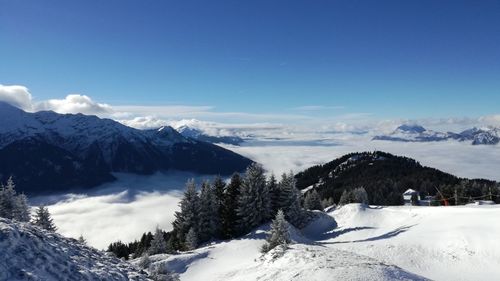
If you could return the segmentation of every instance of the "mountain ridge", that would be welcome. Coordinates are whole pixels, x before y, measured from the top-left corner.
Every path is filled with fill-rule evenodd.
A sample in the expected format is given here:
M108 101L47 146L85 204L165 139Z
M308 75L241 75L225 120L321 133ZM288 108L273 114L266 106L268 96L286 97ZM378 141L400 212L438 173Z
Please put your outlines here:
M445 133L426 129L419 125L413 125L403 124L387 135L378 135L372 138L372 140L407 142L430 142L451 140L455 140L463 142L469 141L473 145L495 145L500 143L500 128L491 127L483 128L479 128L475 127L470 129L465 130L459 133L449 132Z
M160 130L142 130L131 128L112 120L80 114L60 114L50 111L44 111L29 113L5 103L0 103L0 180L5 181L10 175L14 177L20 191L28 193L38 193L60 191L74 187L91 187L114 179L111 172L119 172L141 174L149 174L163 170L179 170L207 174L218 174L225 175L244 170L252 161L231 151L209 143L185 137L170 127L164 127Z

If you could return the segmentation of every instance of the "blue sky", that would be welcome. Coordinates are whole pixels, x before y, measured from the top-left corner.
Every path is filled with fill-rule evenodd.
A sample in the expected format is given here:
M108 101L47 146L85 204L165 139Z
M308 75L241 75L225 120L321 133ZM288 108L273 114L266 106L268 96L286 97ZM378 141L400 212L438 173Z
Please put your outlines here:
M71 93L84 94L99 102L117 105L176 105L213 106L217 111L325 116L359 113L370 113L379 118L410 118L497 115L500 102L500 1L421 0L417 1L373 1L369 0L321 1L123 1L14 1L0 0L0 85L26 85L36 100L62 98Z

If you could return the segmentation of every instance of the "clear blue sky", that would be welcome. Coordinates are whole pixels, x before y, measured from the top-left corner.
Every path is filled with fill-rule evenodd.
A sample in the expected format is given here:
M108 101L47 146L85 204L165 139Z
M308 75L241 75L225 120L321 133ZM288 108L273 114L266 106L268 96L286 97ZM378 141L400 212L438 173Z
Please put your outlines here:
M70 93L84 93L97 101L113 104L154 105L162 104L211 105L222 111L271 112L291 112L290 108L312 105L345 106L337 112L370 112L382 117L404 117L408 118L498 114L500 103L500 1L487 0L475 1L446 0L390 1L356 0L272 1L185 1L120 0L52 1L0 0L0 85L17 84L27 86L36 99L61 98Z

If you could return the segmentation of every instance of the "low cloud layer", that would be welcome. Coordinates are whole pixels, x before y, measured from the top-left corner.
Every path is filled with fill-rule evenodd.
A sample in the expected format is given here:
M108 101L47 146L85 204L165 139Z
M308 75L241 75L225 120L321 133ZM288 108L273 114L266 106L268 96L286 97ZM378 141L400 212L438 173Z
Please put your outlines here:
M144 232L153 231L158 226L167 231L171 230L175 212L184 190L186 181L193 177L198 184L205 180L211 180L213 176L195 174L184 172L169 172L145 176L126 174L117 174L118 180L112 183L105 184L91 190L85 194L71 194L59 196L38 197L30 199L34 205L47 204L59 232L66 237L78 238L82 234L89 244L99 249L104 249L112 242L118 241L129 242L139 239Z

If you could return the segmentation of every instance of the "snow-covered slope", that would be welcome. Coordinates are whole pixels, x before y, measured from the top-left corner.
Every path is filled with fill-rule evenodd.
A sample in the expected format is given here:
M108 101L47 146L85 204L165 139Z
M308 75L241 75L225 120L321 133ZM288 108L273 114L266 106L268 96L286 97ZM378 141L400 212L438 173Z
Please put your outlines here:
M470 142L474 145L494 145L500 143L500 129L492 127L480 128L472 128L459 133L455 133L449 132L445 133L428 130L421 126L417 125L401 125L393 132L387 135L374 136L373 140L397 141L402 142L424 142L452 140L465 141Z
M263 255L259 252L269 227L263 226L240 239L215 243L190 252L178 255L159 255L151 257L152 261L178 273L181 280L279 280L427 280L495 280L500 274L500 241L498 237L500 230L500 206L419 207L403 206L395 207L363 206L359 204L351 204L322 215L302 231L291 229L294 242L282 257L273 252Z
M369 257L323 245L307 238L299 231L293 228L291 230L291 237L294 242L282 257L275 250L263 255L258 251L264 242L269 226L265 225L240 239L222 242L207 246L188 253L177 255L162 255L152 256L151 260L157 264L161 264L169 270L179 274L181 280L211 280L224 281L228 280L241 281L267 280L280 281L301 280L308 281L341 280L423 280L426 279L406 271L398 267ZM320 233L334 229L336 224L332 217L322 214L306 231L308 235L316 236Z
M435 280L492 280L492 276L500 276L500 241L497 237L500 233L500 225L498 221L500 214L500 206L417 207L402 206L398 207L377 207L365 208L360 205L353 204L345 206L330 213L338 222L339 228L318 238L318 242L326 246L353 252L368 256L384 263L394 264L405 269Z
M62 280L150 280L132 265L120 260L109 254L101 252L86 246L73 239L65 238L57 234L46 231L25 223L20 223L0 218L0 280L4 281L31 280L41 281Z

